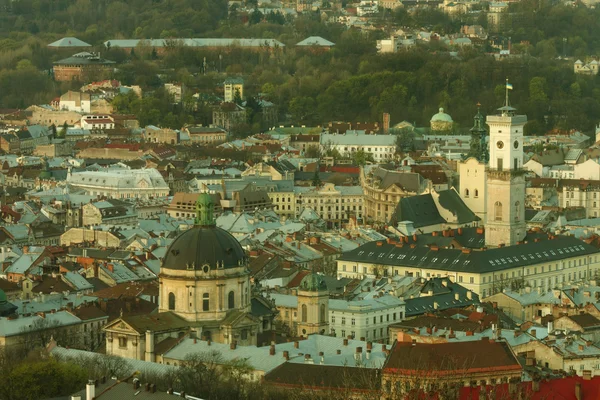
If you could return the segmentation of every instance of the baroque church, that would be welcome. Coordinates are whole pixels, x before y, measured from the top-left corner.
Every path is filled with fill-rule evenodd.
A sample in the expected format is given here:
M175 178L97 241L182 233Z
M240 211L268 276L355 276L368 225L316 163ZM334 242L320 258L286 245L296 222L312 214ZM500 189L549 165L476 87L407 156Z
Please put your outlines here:
M494 115L488 115L485 120L479 109L474 119L474 125L471 131L471 143L468 158L459 164L459 178L460 196L468 207L485 222L485 244L489 248L515 245L526 237L525 210L525 178L523 170L523 130L528 118L524 115L516 115L516 109L509 105L507 83L506 104L498 109L499 113ZM489 128L489 140L487 140L486 122Z
M200 338L220 343L243 345L261 345L260 336L265 335L271 330L276 311L274 303L252 292L248 259L238 241L228 232L216 226L213 199L205 192L197 199L195 225L178 236L169 247L162 263L159 278L159 307L157 313L134 316L122 316L105 327L107 354L148 361L155 361L184 337Z

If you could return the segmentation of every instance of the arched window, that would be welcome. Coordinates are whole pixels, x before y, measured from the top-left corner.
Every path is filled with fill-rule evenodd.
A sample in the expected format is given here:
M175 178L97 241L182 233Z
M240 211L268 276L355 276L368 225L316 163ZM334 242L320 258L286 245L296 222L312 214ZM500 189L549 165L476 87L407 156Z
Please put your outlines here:
M464 193L465 197L469 197L469 189L465 189Z
M327 321L326 309L324 304L321 304L320 309L320 322L322 323Z
M204 293L203 296L203 311L209 311L210 305L209 299L209 295L208 293Z
M475 189L474 193L474 197L477 198L478 198L478 189Z
M172 292L170 292L168 296L168 309L171 310L175 310L175 294Z
M515 213L514 220L518 222L520 219L520 203L521 202L517 201L515 203Z
M502 221L502 203L497 201L494 205L494 217L495 221Z
M304 304L302 305L301 314L301 318L302 322L307 322L307 308L306 304Z
M230 291L228 294L228 308L231 309L235 308L235 296L234 291Z

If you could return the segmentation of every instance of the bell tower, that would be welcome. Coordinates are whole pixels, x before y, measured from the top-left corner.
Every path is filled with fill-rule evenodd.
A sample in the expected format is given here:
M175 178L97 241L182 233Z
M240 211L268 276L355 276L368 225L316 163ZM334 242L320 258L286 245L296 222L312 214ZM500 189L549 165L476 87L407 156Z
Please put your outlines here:
M526 115L516 115L516 109L510 106L508 95L513 86L506 81L506 98L505 105L498 109L499 113L495 115L488 115L486 121L490 131L490 157L487 172L487 185L486 246L497 247L501 245L515 245L518 241L522 241L526 235L525 214L525 178L523 172L523 128L527 121Z
M304 277L299 286L297 296L298 300L297 321L297 332L298 336L306 337L311 334L318 334L325 335L329 334L329 293L325 282L322 277L313 272Z

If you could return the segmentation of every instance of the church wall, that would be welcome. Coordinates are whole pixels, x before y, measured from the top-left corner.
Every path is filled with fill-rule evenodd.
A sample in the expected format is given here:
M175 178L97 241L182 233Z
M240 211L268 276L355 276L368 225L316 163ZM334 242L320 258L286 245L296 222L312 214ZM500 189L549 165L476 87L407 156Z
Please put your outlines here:
M481 163L472 157L466 161L459 164L459 188L457 189L461 198L468 207L473 212L483 221L485 221L486 209L486 203L487 181L485 168L485 164Z
M229 270L217 270L219 274L225 272L233 275L217 277L213 271L207 276L201 271L169 271L169 275L178 275L185 279L171 279L167 277L162 277L160 285L160 311L173 311L185 319L192 321L205 321L223 319L228 309L228 295L230 291L234 292L234 303L235 309L249 311L249 281L247 275L239 275L241 271L237 267L237 271ZM173 293L175 297L175 310L169 310L169 293ZM208 293L209 311L203 311L204 295ZM195 272L199 279L194 281Z

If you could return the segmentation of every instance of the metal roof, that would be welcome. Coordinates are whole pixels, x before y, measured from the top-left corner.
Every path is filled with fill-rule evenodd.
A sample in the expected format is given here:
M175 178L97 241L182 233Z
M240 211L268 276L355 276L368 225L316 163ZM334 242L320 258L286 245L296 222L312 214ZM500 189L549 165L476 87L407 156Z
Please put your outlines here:
M376 242L369 242L352 251L343 254L337 261L361 262L370 264L375 263L383 265L411 267L470 273L487 273L566 259L585 255L598 254L600 250L574 237L558 236L551 240L535 241L512 246L490 249L483 251L464 252L458 249L445 249L433 250L429 247L404 245L400 247L395 244L388 244L384 242L380 245Z

